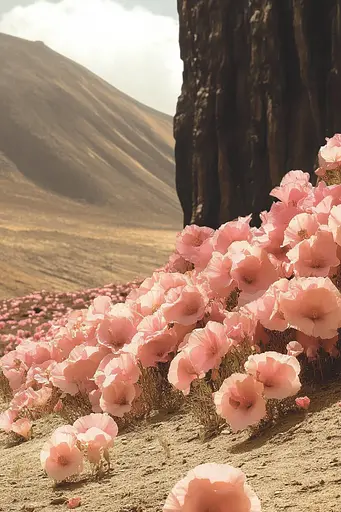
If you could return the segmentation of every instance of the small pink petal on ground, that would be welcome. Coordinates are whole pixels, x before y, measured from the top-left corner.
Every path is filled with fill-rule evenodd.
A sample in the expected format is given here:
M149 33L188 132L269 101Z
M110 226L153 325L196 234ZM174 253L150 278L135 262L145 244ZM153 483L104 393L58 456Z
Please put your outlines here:
M70 498L67 503L67 508L72 509L78 508L81 504L81 498L79 497L72 497L74 498Z
M308 409L310 404L310 400L309 397L305 396L306 397L299 397L295 399L295 402L298 407L302 409Z

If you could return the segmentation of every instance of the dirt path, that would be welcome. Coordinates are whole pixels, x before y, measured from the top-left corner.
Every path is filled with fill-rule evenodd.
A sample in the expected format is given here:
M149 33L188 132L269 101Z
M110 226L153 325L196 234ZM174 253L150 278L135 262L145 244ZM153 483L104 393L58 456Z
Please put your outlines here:
M66 509L66 505L60 503L64 497L81 496L82 500L81 512L129 512L160 511L165 498L174 483L190 469L203 462L229 463L242 468L261 500L263 512L341 512L341 409L338 403L341 398L341 385L335 385L311 396L311 411L306 415L302 414L292 415L262 436L251 441L244 435L223 434L204 444L197 438L198 429L190 415L178 415L170 417L165 421L158 421L157 416L151 423L119 437L112 452L113 464L111 472L98 481L92 478L89 472L79 481L54 489L40 468L39 455L42 444L53 428L61 423L60 418L52 417L37 422L34 439L26 443L8 448L5 444L5 436L0 437L0 511L5 512L19 511L44 512L58 512ZM163 447L166 441L169 445L169 451Z

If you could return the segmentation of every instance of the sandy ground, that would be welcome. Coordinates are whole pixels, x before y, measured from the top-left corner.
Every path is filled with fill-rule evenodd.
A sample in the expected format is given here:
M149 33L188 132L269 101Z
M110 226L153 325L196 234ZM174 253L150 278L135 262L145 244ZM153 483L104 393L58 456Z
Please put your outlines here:
M308 414L304 413L291 414L261 436L251 441L245 433L236 435L226 432L204 443L198 437L199 429L190 414L179 414L163 418L155 416L152 420L131 432L120 435L112 452L112 470L99 480L91 476L89 469L78 481L54 488L41 469L39 462L39 452L44 441L53 429L61 423L61 419L53 416L37 421L32 440L17 446L7 447L5 434L0 439L0 510L4 512L25 511L56 512L66 510L65 499L75 496L82 497L82 505L78 510L86 512L131 512L160 511L169 490L188 470L201 463L208 462L228 463L241 468L246 474L250 483L261 499L263 512L341 512L341 410L338 404L341 397L341 384L327 387L315 394L311 394L311 408Z

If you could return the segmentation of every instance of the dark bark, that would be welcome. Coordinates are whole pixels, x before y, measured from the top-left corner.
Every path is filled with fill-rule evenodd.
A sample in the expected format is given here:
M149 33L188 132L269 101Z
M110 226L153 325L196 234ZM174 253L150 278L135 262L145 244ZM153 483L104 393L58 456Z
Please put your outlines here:
M272 187L278 185L282 176L291 169L301 169L312 173L318 149L324 142L324 137L341 131L341 0L178 0L181 57L184 63L183 86L174 121L177 190L184 213L184 224L194 223L215 228L224 222L252 212L257 213L269 207L271 200L268 195Z

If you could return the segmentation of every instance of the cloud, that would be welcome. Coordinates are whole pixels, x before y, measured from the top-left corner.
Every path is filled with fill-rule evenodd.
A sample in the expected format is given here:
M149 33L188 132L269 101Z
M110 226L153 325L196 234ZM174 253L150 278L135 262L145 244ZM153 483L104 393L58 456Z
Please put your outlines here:
M112 0L62 0L58 3L51 3L47 1L39 1L25 7L17 7L0 17L0 32L32 40L40 40L56 51L83 65L122 91L144 103L166 113L174 114L177 97L180 93L182 67L178 43L178 23L170 17L156 15L141 7L136 7L129 10Z

